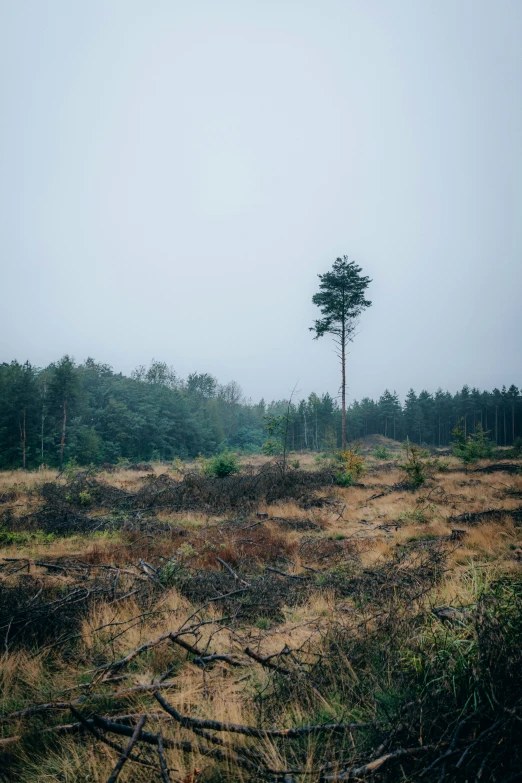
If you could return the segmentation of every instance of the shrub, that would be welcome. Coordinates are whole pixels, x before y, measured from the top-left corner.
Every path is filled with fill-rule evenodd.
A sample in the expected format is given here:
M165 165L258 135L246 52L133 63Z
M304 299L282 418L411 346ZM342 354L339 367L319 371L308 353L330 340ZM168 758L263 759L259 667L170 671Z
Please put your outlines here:
M471 464L481 459L492 456L493 448L491 441L487 437L488 433L484 431L480 423L477 425L476 432L466 437L463 429L461 420L454 429L452 433L454 439L451 446L454 455L466 464Z
M182 560L189 559L198 556L198 551L188 542L184 542L176 551L176 555Z
M353 486L355 482L355 479L352 473L347 471L336 473L335 477L335 481L336 485L342 487L346 487Z
M336 456L337 461L341 463L346 472L352 474L353 478L356 479L360 478L364 473L366 469L364 458L358 453L357 447L344 451L338 452Z
M172 461L171 469L175 472L182 474L184 474L183 473L185 469L185 464L179 457L175 457Z
M405 451L406 461L398 466L406 473L408 482L412 488L417 488L423 486L427 477L427 472L430 465L427 460L428 453L416 445L407 442L403 447Z
M282 444L280 440L275 438L269 438L262 444L262 452L267 456L273 456L281 454L283 450Z
M387 460L391 459L391 452L384 446L377 446L373 451L373 455L374 459Z
M174 559L172 559L167 561L159 571L159 579L164 587L176 586L183 578L189 578L182 563Z
M84 490L79 492L79 499L80 505L84 506L88 506L92 504L93 500L92 494L87 490Z
M5 546L22 546L30 543L43 544L52 543L55 539L55 535L52 533L46 534L40 530L32 531L12 531L3 526L0 526L0 545Z
M235 454L229 451L224 451L205 462L203 466L203 471L207 476L212 477L223 478L230 475L238 473L240 469L240 464Z
M437 507L433 503L410 511L401 512L398 518L400 522L419 524L423 524L429 522L431 519L433 514L437 511ZM425 501L425 498L421 499Z
M67 482L71 482L76 475L79 469L79 465L76 457L72 457L72 458L68 460L63 470L63 474Z

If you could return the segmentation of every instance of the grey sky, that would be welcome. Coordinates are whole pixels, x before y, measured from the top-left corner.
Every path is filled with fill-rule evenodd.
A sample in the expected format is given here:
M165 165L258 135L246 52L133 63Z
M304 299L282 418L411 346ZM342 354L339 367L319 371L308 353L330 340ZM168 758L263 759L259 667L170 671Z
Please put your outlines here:
M374 279L369 293L374 306L364 314L347 366L350 399L378 395L385 389L458 388L465 382L484 388L522 380L522 0L324 0L320 2L119 0L0 0L0 255L2 262L0 360L27 359L41 366L68 352L81 361L90 355L125 372L155 357L173 365L183 377L193 370L212 372L223 382L234 379L255 399L287 396L297 380L300 393L338 391L340 373L328 337L314 343L309 328L317 314L310 300L317 287L317 273L326 271L338 255L348 254Z

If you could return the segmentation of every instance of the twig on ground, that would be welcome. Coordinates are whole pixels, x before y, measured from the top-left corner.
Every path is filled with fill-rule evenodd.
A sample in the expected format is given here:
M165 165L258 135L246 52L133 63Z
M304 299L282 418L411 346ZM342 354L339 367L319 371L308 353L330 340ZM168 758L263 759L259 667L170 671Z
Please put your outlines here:
M250 583L244 580L234 571L230 565L220 558L218 556L216 559L235 579L235 580L239 582L246 587L251 587Z
M132 736L116 764L113 771L109 777L106 783L115 783L120 773L128 759L134 746L138 740L141 733L141 731L146 720L146 716L142 715L137 724Z

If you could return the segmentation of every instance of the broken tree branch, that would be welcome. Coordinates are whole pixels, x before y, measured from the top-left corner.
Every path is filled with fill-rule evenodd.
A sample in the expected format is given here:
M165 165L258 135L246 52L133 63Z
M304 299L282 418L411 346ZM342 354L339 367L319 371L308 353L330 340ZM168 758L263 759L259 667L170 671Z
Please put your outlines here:
M128 759L134 746L138 740L141 733L141 731L146 720L146 716L142 715L139 720L135 728L132 736L116 764L113 771L109 777L106 783L115 783L120 773Z

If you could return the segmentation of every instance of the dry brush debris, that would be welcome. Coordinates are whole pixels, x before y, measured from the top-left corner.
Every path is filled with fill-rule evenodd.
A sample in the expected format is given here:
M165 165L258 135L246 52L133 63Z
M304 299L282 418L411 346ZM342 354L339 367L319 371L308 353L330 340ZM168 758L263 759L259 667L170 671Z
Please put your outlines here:
M83 473L65 483L45 484L7 516L10 536L20 536L25 549L17 553L10 544L0 559L0 631L2 642L0 740L1 780L30 782L43 773L56 782L84 770L104 781L281 781L404 780L495 781L515 780L521 766L522 676L522 578L513 554L519 538L520 508L510 508L522 482L508 469L509 492L499 493L495 471L454 492L458 477L442 475L420 494L401 486L393 474L384 492L369 479L367 486L333 490L330 472L282 471L278 465L219 480L188 473L182 480L153 475L127 491L110 484L110 479ZM400 524L393 523L401 504L406 515ZM369 520L361 528L361 503ZM38 539L36 529L53 537ZM489 528L497 538L486 542Z

